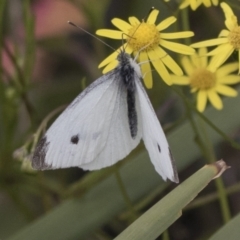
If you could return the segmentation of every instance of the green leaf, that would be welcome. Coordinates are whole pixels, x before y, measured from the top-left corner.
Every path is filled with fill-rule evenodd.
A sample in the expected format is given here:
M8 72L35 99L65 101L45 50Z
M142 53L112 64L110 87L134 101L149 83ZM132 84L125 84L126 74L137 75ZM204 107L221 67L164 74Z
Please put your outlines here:
M240 227L239 229L240 223L240 214L239 214L235 217L225 225L216 232L209 240L239 240L240 236Z
M159 235L163 233L173 222L181 216L181 212L184 207L192 200L196 197L201 190L214 178L219 176L223 172L227 169L226 164L222 160L213 164L205 166L190 177L171 192L151 208L139 218L117 237L116 236L115 240L146 240L144 239L152 240L156 239Z

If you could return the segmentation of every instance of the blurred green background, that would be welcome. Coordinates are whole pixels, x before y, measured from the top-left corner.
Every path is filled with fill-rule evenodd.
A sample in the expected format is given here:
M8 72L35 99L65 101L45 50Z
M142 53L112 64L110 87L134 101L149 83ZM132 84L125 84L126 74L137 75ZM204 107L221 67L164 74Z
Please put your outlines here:
M128 16L135 16L140 19L145 19L152 6L160 10L158 21L173 15L179 19L170 30L182 31L182 16L177 1L164 2L159 0L144 1L110 0L31 0L0 0L0 44L1 48L0 77L0 239L112 239L125 229L129 224L177 186L172 183L164 183L154 169L142 143L124 160L115 166L95 172L86 172L77 168L38 172L31 171L28 166L21 164L27 162L31 156L29 153L34 135L43 119L50 113L59 107L69 103L87 86L98 77L102 75L97 65L112 51L97 40L81 31L67 24L68 19L93 34L98 28L114 28L111 24L111 19L117 17L126 20ZM164 239L183 240L198 239L208 239L212 234L240 211L240 176L239 151L235 149L200 118L195 118L197 125L204 124L214 148L217 159L223 158L232 168L223 175L224 190L227 196L228 213L224 215L220 206L216 185L213 181L200 193L199 197L183 210L183 215L168 230L168 235L164 234ZM165 130L179 170L180 182L182 182L207 163L198 146L196 137L187 119L185 106L176 93L162 82L158 75L154 75L154 88L147 91L155 109ZM196 33L193 42L216 37L224 26L223 15L220 7L206 8L202 6L195 11L188 10L190 29ZM232 139L239 143L240 135L239 97L232 99L224 99L224 110L218 111L209 107L204 115ZM115 48L119 47L123 42L102 39ZM48 125L58 116L54 115ZM181 57L172 55L178 61ZM188 88L182 90L188 95Z

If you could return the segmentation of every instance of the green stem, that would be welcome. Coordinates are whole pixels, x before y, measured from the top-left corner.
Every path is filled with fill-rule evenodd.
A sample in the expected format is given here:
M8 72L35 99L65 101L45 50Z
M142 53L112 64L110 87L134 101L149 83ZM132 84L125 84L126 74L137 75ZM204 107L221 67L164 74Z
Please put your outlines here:
M36 112L35 111L32 105L29 100L27 95L25 91L26 86L25 84L24 75L21 68L19 66L15 57L12 53L8 46L4 43L3 42L3 46L5 51L13 65L14 65L17 75L18 82L16 81L14 81L14 83L19 92L23 102L29 115L31 122L33 122L33 119Z
M231 219L231 216L228 202L227 197L226 189L225 189L222 177L220 177L215 180L215 186L216 186L219 198L222 215L225 224L226 223ZM212 143L209 138L208 134L202 121L200 121L201 131L202 132L204 136L205 144L208 154L208 158L207 159L210 164L216 162L217 160L214 151Z
M23 3L23 16L25 31L25 55L23 67L25 85L29 84L35 61L35 41L34 31L35 27L35 20L31 10L31 4L32 4L30 0L25 0Z
M163 240L170 240L170 238L168 230L166 230L163 232L162 239Z
M3 66L2 65L2 54L1 50L2 52L3 40L3 34L4 26L3 28L4 12L6 4L6 0L1 0L0 3L0 66ZM3 71L2 67L1 67L0 68L0 79L2 79L2 69Z
M182 27L184 31L188 31L190 30L189 19L189 13L188 8L184 8L186 9L182 9L182 11L180 11L181 13ZM184 42L186 45L190 45L191 43L191 39L189 38L184 38Z
M202 197L199 197L191 202L184 210L189 210L197 208L205 205L215 201L218 200L219 196L219 193L217 192L213 192L215 193L212 193ZM237 183L225 189L226 194L229 195L236 193L240 191L240 183ZM142 210L137 207L137 208L139 211ZM143 207L144 207L143 205L142 209Z
M115 167L116 171L115 169L115 175L121 192L127 206L128 206L129 210L131 213L131 220L133 221L137 219L137 213L127 192L121 177L118 169L118 165L116 165Z
M174 86L170 87L181 97L183 101L187 103L188 107L192 110L202 119L214 130L225 140L230 143L232 147L238 150L240 150L240 145L229 137L217 127L206 117L196 109L194 105L188 99Z
M198 145L201 150L201 152L205 155L206 159L208 157L207 154L206 148L204 143L203 142L202 138L201 140L201 135L197 126L194 119L191 109L189 107L188 103L187 98L181 96L185 96L181 93L181 95L180 95L182 98L183 102L185 106L186 111L189 122L190 120L190 125L191 125L195 135L195 141ZM179 92L180 94L180 91Z
M217 188L218 191L218 195L221 207L222 214L224 222L225 223L226 223L231 220L231 215L228 201L227 196L226 190L223 182L222 177L220 177L215 180L215 184Z
M203 124L199 124L202 126L201 133L202 133L201 135L198 127L197 127L191 112L191 110L195 110L195 106L193 109L192 105L186 97L179 91L174 88L179 95L180 95L184 102L186 109L187 113L188 111L189 120L193 130L194 131L197 138L197 142L202 152L209 163L214 163L216 160L212 143L209 139L207 132L204 127L203 122L200 122ZM225 223L229 221L231 217L230 213L229 204L228 206L227 196L222 179L218 178L215 182L219 197L219 198L223 220ZM203 116L202 114L198 114L198 116ZM202 117L201 120L205 120ZM194 111L197 112L199 111Z

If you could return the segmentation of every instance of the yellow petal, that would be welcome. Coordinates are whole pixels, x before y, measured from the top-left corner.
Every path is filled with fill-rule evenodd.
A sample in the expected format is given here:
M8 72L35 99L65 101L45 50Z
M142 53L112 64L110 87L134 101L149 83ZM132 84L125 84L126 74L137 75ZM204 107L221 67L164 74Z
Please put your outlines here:
M186 0L184 1L183 1L179 7L181 9L185 8L190 5L191 8L194 12L197 8L202 2L194 0Z
M128 18L131 25L134 26L141 23L140 22L136 17L135 17L133 16Z
M223 2L220 4L223 11L225 15L226 21L225 19L225 24L228 29L231 30L236 27L237 27L237 19L232 10L229 6L229 5L224 2Z
M200 58L201 58L198 54L194 54L190 56L190 61L191 59L192 64L194 67L195 68L200 68L201 66L201 62Z
M195 53L195 50L191 47L178 43L168 41L161 39L160 41L160 45L172 51L186 55L190 55Z
M204 5L204 6L209 7L211 6L211 1L209 0L202 0L202 1Z
M200 90L197 94L197 107L198 111L203 112L205 110L207 101L207 94L205 90Z
M220 32L219 37L228 37L228 36L230 32L229 30L224 29Z
M190 1L190 5L192 10L194 11L200 6L202 2L201 1L191 0Z
M217 38L215 39L214 39L203 41L196 43L190 45L190 46L195 48L204 47L213 46L221 44L226 43L228 42L228 38Z
M113 25L120 29L122 32L127 33L128 33L129 29L133 28L132 27L130 24L125 21L122 21L124 20L117 18L113 18L115 19L111 19L113 20L111 21Z
M169 17L164 20L157 25L157 30L161 31L165 29L175 22L177 19L175 17L171 16L172 17Z
M159 58L158 57L154 51L148 51L148 55L150 60L152 60L152 62L151 62L158 73L166 83L166 84L171 85L172 85L171 77L170 76L166 68L162 62L161 60L155 60Z
M232 88L228 86L222 85L221 86L220 84L216 86L216 91L221 94L229 97L233 97L237 96L237 91Z
M154 60L159 60L164 58L164 56L165 58L167 54L168 55L161 47L157 47L157 48L153 50L156 54L157 58L157 59Z
M191 76L195 68L195 66L194 68L191 62L190 63L189 57L184 56L181 61L182 63L182 65L184 69L188 76Z
M182 76L183 74L183 72L179 65L168 55L166 55L166 56L162 58L162 62L176 75L178 76Z
M220 54L223 52L227 51L227 49L231 48L233 49L232 45L228 43L224 43L226 44L223 44L217 47L211 51L206 54L208 56L212 56Z
M158 57L158 58L154 60L162 60L163 63L175 74L179 76L183 75L182 69L179 66L164 50L159 47L153 50L156 54ZM153 58L152 61L154 61Z
M120 50L121 48L123 52L124 51L130 55L131 53L132 55L133 50L129 44L127 43L125 43L122 47L122 49L120 46Z
M212 0L213 5L216 6L217 6L219 1L217 0Z
M151 68L149 63L144 63L146 64L142 64L141 67L142 71L145 71L145 74L143 76L143 80L146 87L146 88L151 89L153 85L152 73Z
M149 61L148 60L148 56L146 52L144 51L142 51L139 56L139 60L142 73L144 82L146 87L149 89L152 88L153 84L152 77L152 73Z
M96 34L100 36L107 37L113 39L126 39L126 35L125 35L120 31L116 30L100 29L96 31Z
M219 68L216 72L217 79L218 78L226 76L235 71L238 69L238 62L233 62L235 63L226 64Z
M190 31L186 31L184 32L168 33L161 33L161 35L160 35L162 39L178 39L190 37L194 36L194 33Z
M227 18L225 21L225 24L226 26L230 31L237 27L238 27L238 23L237 18L235 15L232 15L231 18Z
M218 78L218 82L224 84L229 84L227 85L239 83L240 81L240 76L238 75L229 75L224 77Z
M179 9L183 9L187 7L188 5L189 7L189 0L185 0L180 4Z
M232 46L231 45L227 45L225 49L220 54L213 56L209 63L208 68L210 71L214 71L218 68L227 60L234 50Z
M110 71L114 69L115 67L116 69L116 67L119 63L119 61L117 60L115 60L111 62L103 69L102 73L103 71L103 74L105 74Z
M219 110L222 109L223 106L222 101L218 94L212 89L207 91L208 98L211 103L215 108Z
M172 75L171 73L170 77L171 76L172 83L178 85L189 85L190 82L189 77L185 76L180 76Z
M160 12L156 9L153 9L148 17L147 22L147 23L152 24L154 24L156 21L157 17L159 13Z
M220 5L225 15L225 18L228 18L232 16L233 15L234 15L233 11L232 10L229 6L229 5L224 2L223 1Z
M193 93L197 92L199 90L196 88L191 88L190 92Z
M208 63L208 58L205 56L203 56L207 54L207 49L205 48L200 48L199 51L199 57L200 55L199 60L200 67L205 68L207 67Z
M132 52L129 52L126 50L127 46L126 48L127 43L126 43L123 45L110 55L106 58L99 64L98 68L100 68L108 64L112 61L116 60L118 55L120 52L121 51L125 50L126 52L130 53Z
M111 54L106 58L99 64L98 68L102 68L104 66L108 64L112 61L116 60L119 53L120 52L116 51Z

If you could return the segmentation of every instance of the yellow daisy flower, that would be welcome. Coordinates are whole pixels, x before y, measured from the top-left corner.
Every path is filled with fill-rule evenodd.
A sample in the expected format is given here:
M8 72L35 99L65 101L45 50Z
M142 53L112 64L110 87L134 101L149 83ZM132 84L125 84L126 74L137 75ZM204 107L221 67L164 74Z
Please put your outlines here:
M218 47L211 51L206 55L211 56L213 56L211 63L211 67L212 69L216 69L227 60L234 50L238 51L239 59L239 74L240 72L240 26L238 26L237 18L234 14L231 8L225 3L223 2L220 4L222 8L225 15L225 25L228 29L223 29L220 33L218 38L204 41L190 45L193 47L200 48L198 47L203 47L219 45Z
M175 17L169 17L158 24L155 24L159 11L153 8L147 20L141 22L135 17L129 17L129 23L117 18L112 19L112 23L120 30L113 30L103 29L97 30L96 34L113 39L126 40L126 42L120 49L124 49L128 53L138 57L138 61L140 62L145 84L147 88L152 88L152 74L149 60L162 78L168 85L172 85L171 77L167 70L168 67L175 75L182 75L183 73L181 69L178 65L163 49L163 47L178 53L190 55L196 51L192 48L183 44L167 41L171 39L186 38L194 35L194 33L190 31L170 33L164 33L161 31L167 28L177 20ZM99 68L106 66L102 72L105 73L113 69L118 63L116 58L119 53L119 49L117 50L100 63Z
M184 1L180 4L179 8L182 9L186 8L186 7L190 6L193 11L194 11L202 4L206 7L211 7L212 5L217 6L219 1L217 0L182 0Z
M197 100L197 108L201 113L205 110L208 99L214 107L219 110L223 107L222 101L219 94L224 95L229 97L233 97L237 96L237 91L227 85L235 84L240 82L240 76L232 74L230 74L238 69L238 62L227 64L215 70L211 68L211 60L208 65L208 57L206 56L207 50L206 48L200 48L199 52L189 57L183 57L182 61L182 65L187 75L188 76L172 76L173 83L179 85L189 85L192 93L197 93L196 102Z

